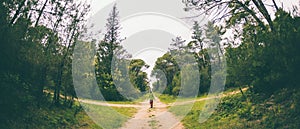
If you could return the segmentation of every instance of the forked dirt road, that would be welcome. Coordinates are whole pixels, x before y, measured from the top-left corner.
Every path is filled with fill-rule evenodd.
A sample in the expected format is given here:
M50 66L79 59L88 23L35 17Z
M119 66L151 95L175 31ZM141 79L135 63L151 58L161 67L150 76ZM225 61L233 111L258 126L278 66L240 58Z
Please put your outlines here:
M172 113L168 112L168 108L167 110L168 105L164 104L165 103L160 102L158 98L157 97L154 101L154 108L149 108L150 104L149 105L149 101L145 101L139 104L142 105L132 119L129 119L121 129L182 129L184 128L182 124Z
M168 106L171 106L160 102L160 100L156 97L155 96L154 104L154 108L150 108L149 100L145 100L145 101L138 104L110 104L105 102L101 102L92 100L88 100L80 99L77 101L90 104L105 106L118 107L133 107L138 108L138 112L121 127L121 129L184 129L184 127L180 121L180 120L176 118L173 114L168 111ZM240 90L236 90L238 91L233 91L219 96L203 98L189 101L179 102L174 105L183 105L196 102L199 101L203 101L220 97L220 98L240 93ZM247 89L248 88L244 88L241 90L246 91Z

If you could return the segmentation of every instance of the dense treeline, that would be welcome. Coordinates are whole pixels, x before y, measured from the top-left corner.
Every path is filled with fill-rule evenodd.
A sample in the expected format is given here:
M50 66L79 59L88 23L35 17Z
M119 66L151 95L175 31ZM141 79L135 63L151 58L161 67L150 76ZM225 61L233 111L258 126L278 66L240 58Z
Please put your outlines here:
M300 38L299 28L300 20L298 16L293 17L288 13L282 10L278 10L276 13L276 18L272 21L273 27L272 31L266 31L256 25L246 24L245 23L242 43L239 47L235 48L229 48L227 53L230 60L230 80L233 85L245 85L252 86L255 91L263 93L270 94L279 89L286 88L298 88L299 78L299 50L298 52L299 45L298 41Z
M223 75L226 76L226 74L223 68L225 63L224 52L224 47L221 43L221 34L223 34L222 29L216 26L211 22L203 27L199 26L199 22L195 22L193 28L192 41L187 42L180 37L176 37L175 39L172 39L171 47L170 47L168 52L161 57L157 59L152 76L158 79L153 85L155 90L171 95L178 95L181 89L181 83L187 82L189 87L194 87L189 91L191 92L197 90L197 89L192 89L198 87L198 93L200 94L204 94L208 92L211 85L211 78L217 76L222 77ZM187 81L189 77L191 78L198 74L192 73L189 75L181 75L182 71L178 64L181 63L181 67L189 67L189 65L182 65L185 62L191 64L196 63L198 67L194 69L199 73L199 78L195 78ZM167 86L165 90L160 89L165 85ZM213 75L212 72L212 67L214 67ZM225 79L221 79L221 81L225 81ZM183 76L185 81L182 81ZM195 81L199 81L196 84Z
M25 122L29 120L30 116L34 114L31 110L36 107L40 107L44 105L61 105L63 101L64 105L72 106L72 100L67 100L61 101L59 96L62 95L76 97L72 86L71 67L71 59L73 47L83 30L87 14L89 10L89 6L84 2L48 0L43 1L35 0L2 0L0 6L1 23L0 46L1 50L0 55L1 60L0 65L1 91L0 96L1 100L0 102L1 112L0 121L1 125L10 124L17 124L13 122L19 121ZM49 100L44 94L44 89L54 93L53 100Z
M272 1L275 12L275 18L271 19L272 13L266 9L266 3L260 0L251 0L239 1L235 0L219 1L195 1L185 0L186 10L195 10L202 14L212 12L218 12L214 16L213 22L208 23L205 27L201 27L195 22L193 29L192 41L178 41L178 38L174 39L177 45L176 50L181 51L188 51L194 53L198 63L200 76L199 93L202 94L207 92L211 83L211 62L215 62L214 57L209 55L208 50L213 47L219 48L216 58L225 56L227 64L227 70L223 73L227 75L226 82L226 87L235 87L248 86L254 92L269 95L280 89L287 88L293 89L298 88L299 78L299 50L299 26L300 22L297 8L294 7L292 14L285 11L277 6L276 2ZM167 53L158 59L153 74L159 81L155 82L153 87L162 87L165 83L167 89L163 92L172 95L177 95L180 84L180 70L175 61L176 56L171 56L172 50ZM227 30L233 31L233 40L223 36ZM213 24L219 22L223 23L218 25Z

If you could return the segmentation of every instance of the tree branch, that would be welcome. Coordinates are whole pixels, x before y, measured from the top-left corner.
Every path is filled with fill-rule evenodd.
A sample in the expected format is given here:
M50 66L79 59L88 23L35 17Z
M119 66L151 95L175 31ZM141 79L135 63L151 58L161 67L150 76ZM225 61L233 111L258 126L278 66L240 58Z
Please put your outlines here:
M16 12L13 17L10 23L11 24L13 24L19 15L23 6L24 6L27 0L23 0L22 3L21 3L16 11Z
M276 11L280 10L279 9L275 1L276 0L272 0L273 3L275 7Z
M264 3L260 0L255 1L257 0L255 0L252 0L252 1L255 5L261 14L264 16L268 23L272 31L274 31L273 23L269 14L265 6L264 7Z

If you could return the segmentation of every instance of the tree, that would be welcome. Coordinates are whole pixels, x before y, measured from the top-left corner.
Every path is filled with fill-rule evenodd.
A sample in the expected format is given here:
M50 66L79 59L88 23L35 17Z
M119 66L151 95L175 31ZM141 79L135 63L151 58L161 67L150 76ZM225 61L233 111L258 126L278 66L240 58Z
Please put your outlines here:
M105 35L104 34L104 39L99 43L97 52L96 65L96 70L97 80L101 90L104 96L107 100L121 100L123 99L121 95L118 92L113 82L112 71L112 61L130 57L130 55L124 50L120 44L123 41L120 37L120 32L119 32L121 28L119 22L119 13L117 9L116 5L114 5L112 10L109 15L106 26L107 31Z
M0 62L1 90L1 106L7 114L4 113L0 118L1 127L6 124L12 121L20 121L25 122L32 118L32 112L27 111L38 108L39 110L44 105L52 104L47 97L43 91L52 92L52 89L57 90L55 95L58 101L59 99L60 91L63 91L64 95L71 94L75 96L72 85L70 68L72 51L71 50L71 46L78 37L84 26L84 20L88 10L81 10L88 5L83 2L81 4L71 1L57 1L53 0L49 1L27 0L2 0L0 6L1 7L0 12L1 16L0 21L1 25L0 38L0 47L3 49L0 53L0 57L4 60ZM74 19L75 13L80 14L76 19ZM5 126L3 127L10 128L9 126ZM77 21L79 17L81 18Z
M143 60L139 59L133 59L135 60L131 60L129 67L129 71L131 83L133 84L135 88L138 88L140 92L145 92L149 86L148 83L149 83L147 79L148 77L147 78L147 73L142 71L143 70L149 68L149 64L148 66Z
M247 85L252 86L257 91L270 94L278 89L286 87L294 87L296 81L289 75L296 74L293 72L286 72L287 69L297 71L294 66L298 60L295 49L298 46L290 39L297 40L291 36L297 37L297 31L291 31L296 30L295 25L298 25L298 20L297 16L293 17L279 8L274 0L272 0L272 7L277 11L274 20L271 17L269 10L266 9L266 3L261 0L247 0L243 1L237 0L215 1L207 0L202 1L198 0L185 0L184 2L187 10L194 9L199 10L201 14L205 13L216 12L213 18L216 21L226 21L226 28L238 27L238 34L234 38L241 41L241 45L237 47L228 48L226 54L228 59L229 75L228 74L229 79L227 84L240 85ZM282 26L290 29L283 29ZM285 25L281 24L285 22ZM288 82L285 80L291 80Z
M293 18L290 14L280 9L276 13L276 17L273 21L276 32L261 32L256 39L260 46L262 46L262 51L258 57L260 57L259 63L261 69L265 71L262 73L257 71L254 75L257 77L253 83L255 89L258 91L269 94L279 89L284 88L298 88L297 84L299 83L299 75L295 72L299 72L299 51L296 49L299 48L299 44L297 42L299 39L299 27L300 21L298 16ZM258 60L257 58L254 59Z
M172 43L170 44L171 46L171 48L169 48L169 51L174 54L178 54L184 52L185 49L186 51L186 47L185 43L186 41L181 38L183 37L178 36L176 37L173 39L172 38ZM178 52L180 53L177 53Z
M79 5L74 4L74 5L70 7L73 8L74 12L70 12L70 14L68 15L72 16L72 20L71 23L66 30L70 33L67 36L65 47L63 47L62 53L60 61L57 72L56 86L54 90L54 97L53 99L55 104L58 105L59 105L60 93L64 75L70 77L71 75L71 73L69 69L64 66L68 65L70 66L71 62L66 62L71 58L72 54L72 49L77 41L78 41L79 37L83 30L82 26L84 25L82 24L85 20L85 16L86 16L89 9L89 7L85 5L84 4L84 3L77 4ZM66 84L64 88L66 88L68 84L69 85L72 85L72 81ZM67 95L66 89L64 93L65 95L65 99ZM69 74L64 74L64 72L65 71ZM64 8L65 8L67 4L65 4ZM62 9L63 12L66 9ZM61 21L61 19L63 17L59 17Z
M219 63L221 62L221 58L224 54L223 49L223 45L221 43L222 40L221 35L222 35L225 33L220 31L223 31L217 26L215 26L212 22L208 22L205 29L205 38L204 43L205 41L208 48L209 48L211 52L210 53L210 59L213 60L213 58L217 58Z
M192 40L188 45L189 49L190 49L194 52L199 51L199 49L202 50L204 49L204 42L203 31L198 22L196 21L195 20L193 27L193 31Z
M299 63L299 58L298 53L295 49L299 46L296 42L297 38L299 38L296 25L297 27L299 24L299 18L296 16L294 19L292 16L281 9L276 12L276 18L272 21L274 26L275 31L264 31L260 26L251 24L244 24L243 29L244 33L242 33L243 37L242 44L235 48L227 48L227 52L226 54L228 61L229 84L242 85L246 85L250 86L250 88L259 93L270 95L276 91L283 88L296 88L297 78L296 80L298 74L294 73L298 71L295 65Z
M164 93L172 95L172 91L174 87L172 86L172 82L174 77L179 71L179 67L175 59L171 54L170 52L167 53L162 56L163 57L158 58L156 62L152 72L152 76L154 76L162 78L158 80L163 80L163 76L161 75L164 74L166 79L166 88L164 92ZM160 86L163 86L162 83L160 83ZM163 72L158 72L161 71Z

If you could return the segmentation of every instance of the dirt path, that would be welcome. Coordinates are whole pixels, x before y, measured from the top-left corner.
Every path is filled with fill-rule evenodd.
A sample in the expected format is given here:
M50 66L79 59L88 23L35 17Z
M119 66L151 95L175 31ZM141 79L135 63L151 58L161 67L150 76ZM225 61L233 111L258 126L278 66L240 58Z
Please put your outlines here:
M149 101L147 100L139 104L142 105L140 106L138 111L132 119L128 120L125 124L121 129L168 129L182 129L184 128L181 122L171 113L167 111L168 109L167 110L168 105L164 104L165 103L160 102L158 98L157 97L154 101L154 108L149 108Z
M142 105L138 104L113 104L101 101L92 100L84 99L78 99L79 102L90 104L103 106L118 107L130 107L139 108L143 107Z
M92 100L84 99L78 99L79 102L81 102L89 104L104 106L119 107L131 107L140 108L144 108L149 106L148 100L140 103L138 104L113 104L101 101ZM215 98L221 98L232 95L240 93L240 90L235 90L237 91L234 91L218 96L203 98L192 100L190 100L182 102L176 102L176 104L175 105L183 105L200 101L203 101ZM154 109L159 108L171 106L174 106L173 104L166 105L166 104L161 103L157 97L156 96L155 105L156 103L156 108ZM244 91L248 90L248 88L243 88L242 91Z
M172 113L168 112L168 106L174 106L174 105L170 104L168 105L161 102L160 101L157 97L155 97L154 104L154 108L150 108L149 100L145 100L145 101L138 104L112 104L104 102L91 100L81 99L77 100L84 103L85 103L104 106L119 107L133 107L138 108L138 112L132 117L134 118L129 119L121 129L174 129L183 129L184 127L182 124ZM203 101L215 98L220 98L240 93L240 90L236 90L238 91L233 91L219 96L215 96L204 98L193 100L186 101L182 102L176 102L176 104L175 105L183 105L196 102L199 101ZM244 88L241 90L246 91L247 89L248 88Z
M220 96L215 96L203 98L192 100L180 102L177 102L171 106L179 105L183 105L192 103L196 102L203 101L216 98L221 98L233 95L240 93L242 92L239 90L235 90L237 91L233 91L225 94L221 94ZM249 89L247 88L242 88L244 89L240 89L244 92Z

